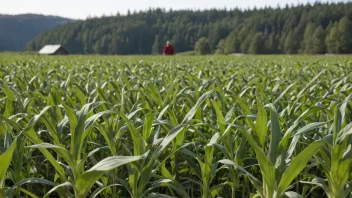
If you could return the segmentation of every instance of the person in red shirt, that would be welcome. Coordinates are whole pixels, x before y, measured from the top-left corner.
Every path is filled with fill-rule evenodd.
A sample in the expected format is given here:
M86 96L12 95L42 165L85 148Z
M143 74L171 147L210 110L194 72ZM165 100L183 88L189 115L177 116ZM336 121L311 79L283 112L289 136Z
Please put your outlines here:
M163 55L174 55L175 51L173 46L171 45L169 41L168 40L165 46L163 51Z

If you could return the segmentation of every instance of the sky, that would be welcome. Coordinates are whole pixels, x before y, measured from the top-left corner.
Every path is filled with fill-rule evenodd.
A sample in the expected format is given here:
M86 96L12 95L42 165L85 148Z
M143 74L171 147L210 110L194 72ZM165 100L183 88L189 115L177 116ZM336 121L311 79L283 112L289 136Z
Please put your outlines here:
M227 8L252 8L255 6L258 8L266 6L276 7L279 3L282 7L286 4L294 4L295 5L308 2L313 3L317 0L0 0L0 14L15 14L32 13L48 15L53 15L77 19L85 19L89 16L115 15L118 12L122 14L126 14L128 9L132 11L146 10L149 8L163 8L176 10L181 9L196 9ZM350 0L323 0L319 2L346 2Z

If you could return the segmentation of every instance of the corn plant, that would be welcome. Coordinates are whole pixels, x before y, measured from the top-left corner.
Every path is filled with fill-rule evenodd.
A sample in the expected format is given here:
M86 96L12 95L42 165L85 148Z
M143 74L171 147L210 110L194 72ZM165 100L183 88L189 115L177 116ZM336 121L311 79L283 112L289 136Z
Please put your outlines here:
M225 197L261 197L270 198L293 197L351 197L352 188L351 161L352 63L346 56L327 57L251 56L238 57L224 56L194 57L109 57L93 56L43 57L0 54L0 157L2 164L0 171L0 197L202 197L206 198Z

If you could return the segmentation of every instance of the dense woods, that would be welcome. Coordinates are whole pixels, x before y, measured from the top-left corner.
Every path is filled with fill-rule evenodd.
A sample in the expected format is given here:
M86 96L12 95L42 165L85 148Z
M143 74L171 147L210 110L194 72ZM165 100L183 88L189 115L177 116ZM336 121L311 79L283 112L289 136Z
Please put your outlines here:
M225 9L219 10L215 9L203 11L185 10L178 11L158 9L152 9L123 15L107 16L99 18L90 18L84 21L78 21L59 26L46 32L30 41L26 46L26 50L37 50L47 44L62 44L70 53L79 54L90 54L94 53L105 54L160 54L164 44L168 39L175 46L176 52L181 52L194 50L196 43L201 44L206 40L206 45L198 45L200 46L210 47L210 53L226 54L233 53L267 54L294 54L298 53L311 54L336 53L352 53L352 3L315 3L314 6L310 4L272 8L268 7L260 9L245 10L239 9ZM208 49L198 49L198 53L203 50L208 53Z
M14 15L0 15L0 51L23 51L25 44L36 36L52 28L59 24L64 24L67 22L72 20L65 18L53 16L36 15L32 14Z

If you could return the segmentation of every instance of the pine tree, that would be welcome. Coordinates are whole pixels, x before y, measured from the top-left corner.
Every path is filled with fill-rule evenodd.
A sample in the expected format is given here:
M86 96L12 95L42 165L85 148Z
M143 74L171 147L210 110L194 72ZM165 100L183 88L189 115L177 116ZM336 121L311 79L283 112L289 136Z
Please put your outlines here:
M162 46L159 40L159 35L156 35L155 38L154 45L153 43L152 50L152 54L160 54L162 49Z
M207 38L203 37L201 38L196 42L195 47L195 52L196 54L201 55L209 54L211 53L211 49L210 44Z
M293 54L297 53L297 52L299 48L299 43L297 42L298 38L297 40L297 33L296 35L295 31L290 31L285 40L284 47L284 52L287 54Z
M341 44L337 47L339 47L339 52L342 53L351 53L352 51L352 24L350 20L346 17L343 17L339 22L338 28L340 33L339 44Z
M119 47L118 49L119 45L118 47L119 37L117 36L113 36L111 43L109 45L109 54L119 54Z
M220 40L216 48L217 49L215 53L216 54L225 54L225 40L223 39L221 40Z
M243 41L240 46L241 53L248 53L249 51L250 46L252 41L252 39L254 35L252 34L248 34L247 36Z
M240 44L239 40L238 40L236 35L236 31L232 31L234 32L231 32L229 36L226 38L224 46L224 53L227 54L239 52L239 48Z
M216 23L214 28L212 28L209 34L208 40L209 40L212 49L215 49L217 44L219 43L220 39L223 39L228 33L227 29L223 27L220 23Z
M322 54L326 52L325 38L326 36L325 32L322 26L318 26L314 32L312 39L313 41L313 50L312 52L316 54Z
M316 25L313 23L308 23L306 27L304 32L303 41L301 45L301 49L300 51L304 53L310 54L314 53L314 48L313 50L314 44L314 43L312 35L313 35L316 28Z
M263 45L263 33L261 32L257 32L259 33L256 33L253 37L249 46L248 53L253 54L255 54L262 53Z
M169 11L158 9L151 9L137 13L129 11L126 15L119 15L100 18L95 17L84 21L78 21L58 26L35 38L27 44L26 50L36 50L49 43L61 43L70 53L141 54L160 53L165 42L169 40L178 52L194 50L195 44L202 37L207 37L213 52L229 54L242 52L247 53L323 53L327 51L335 53L352 53L351 15L352 3L330 4L316 4L309 6L301 5L297 7L288 7L284 9L275 9L269 8L246 11L237 9L231 10L179 11ZM322 41L324 31L326 36L324 48ZM264 41L258 46L257 42L260 40ZM261 31L262 39L258 36ZM5 38L3 46L7 43Z
M338 26L340 26L339 25L336 21L331 28L326 38L326 42L327 50L329 53L339 53L340 42L341 32L340 34Z

